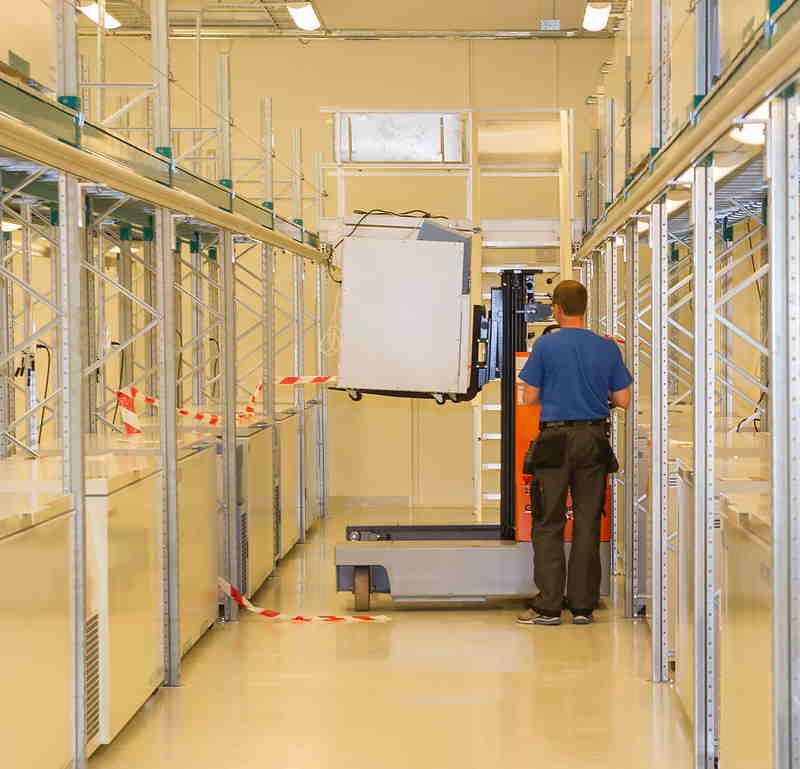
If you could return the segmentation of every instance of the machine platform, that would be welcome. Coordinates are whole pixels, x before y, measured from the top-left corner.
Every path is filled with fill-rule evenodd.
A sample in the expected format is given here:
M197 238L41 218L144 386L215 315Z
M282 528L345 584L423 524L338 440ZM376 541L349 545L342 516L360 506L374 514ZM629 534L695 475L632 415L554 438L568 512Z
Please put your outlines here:
M537 592L533 580L531 543L502 540L420 540L398 539L385 540L350 541L336 545L335 558L338 590L354 592L358 612L369 609L370 595L376 593L389 594L396 602L448 602L481 601L501 597L530 597ZM601 543L602 578L601 593L608 596L610 551L608 542Z

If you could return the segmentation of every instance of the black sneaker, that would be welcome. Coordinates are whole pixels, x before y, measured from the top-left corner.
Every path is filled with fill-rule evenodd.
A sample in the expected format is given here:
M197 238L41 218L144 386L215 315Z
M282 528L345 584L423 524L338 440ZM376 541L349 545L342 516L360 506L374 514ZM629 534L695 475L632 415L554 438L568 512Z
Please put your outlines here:
M560 616L553 617L541 614L533 609L529 609L517 617L517 623L523 625L557 626L561 624L561 620Z
M589 625L593 623L593 617L591 613L577 613L573 615L573 621L572 619L574 625Z

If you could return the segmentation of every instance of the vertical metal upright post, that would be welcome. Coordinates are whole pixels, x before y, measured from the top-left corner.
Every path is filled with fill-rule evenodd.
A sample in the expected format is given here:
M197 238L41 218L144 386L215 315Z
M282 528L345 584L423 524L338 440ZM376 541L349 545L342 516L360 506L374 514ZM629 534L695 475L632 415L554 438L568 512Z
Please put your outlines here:
M262 243L261 248L262 304L263 325L262 344L262 409L267 420L273 423L275 416L275 327L274 320L275 316L274 295L274 250L272 246Z
M606 123L606 170L605 174L606 186L606 192L604 200L605 206L609 206L613 202L615 191L615 141L616 119L616 101L612 98L607 98L606 102L607 106Z
M74 725L73 766L82 769L86 766L86 695L85 631L87 586L86 575L86 521L82 410L84 406L82 394L84 360L82 354L81 294L80 285L82 255L80 230L81 212L81 195L78 179L62 173L59 178L59 219L60 223L59 252L61 271L62 326L61 331L62 421L62 442L64 454L64 491L71 496L74 512L72 540L73 612L73 711Z
M592 312L591 317L591 330L598 334L600 333L600 317L601 313L600 300L600 274L601 264L599 251L594 251L587 266L588 270L587 280L589 284L591 299Z
M590 179L590 153L584 151L581 156L582 192L582 233L586 235L591 225L591 202Z
M118 279L120 284L131 292L133 288L133 263L129 240L124 238L124 234L120 241L120 252L117 256L118 272ZM129 298L123 295L117 296L119 337L120 342L129 339L133 334L133 303ZM126 386L133 380L135 368L134 359L137 345L133 344L119 354L122 356L121 367L121 378L122 386ZM100 392L105 393L105 387Z
M623 188L627 186L632 168L632 26L632 0L627 1L625 15L625 36L626 40L625 73L624 107L625 111L624 128L624 170L625 178L623 184Z
M179 278L181 270L175 251L176 244L171 212L159 207L155 214L155 253L158 308L160 317L158 345L161 461L162 467L162 497L163 557L162 568L165 683L169 686L179 686L181 673L180 602L179 583L180 574L179 545L177 434L177 356L176 329L178 300L175 289L176 269ZM153 60L155 64L155 96L153 106L153 145L159 154L171 157L171 131L170 112L168 22L167 0L151 0L150 8Z
M590 210L590 226L598 218L602 209L601 188L601 130L598 128L593 130L592 135L592 193L591 198L592 204Z
M232 179L231 130L231 89L230 52L221 52L218 57L217 100L218 128L217 133L217 173L219 181L222 185L231 188L233 184Z
M653 151L660 149L668 139L670 131L670 107L671 103L670 90L671 6L669 0L651 0L651 70L653 74L652 82L651 121L651 147Z
M223 291L223 392L222 414L223 418L223 474L224 478L226 577L232 584L241 585L240 570L240 537L237 501L236 412L236 360L235 349L236 335L233 261L234 253L233 235L228 231L221 231L219 257L221 264ZM238 616L238 606L226 597L225 615L228 620L235 620Z
M180 685L181 647L180 629L179 556L179 538L180 524L178 516L177 477L177 359L174 275L174 237L170 212L160 208L155 212L155 252L158 311L161 320L158 329L158 384L161 407L159 411L162 473L163 555L163 594L165 683L169 686Z
M605 263L606 295L606 313L607 333L611 338L616 340L618 335L617 310L618 286L618 272L615 240L612 236L604 245L603 252ZM618 515L619 509L618 498L619 482L617 476L613 475L611 479L611 544L610 579L612 596L616 595L616 581L612 578L618 573L619 535L619 522ZM616 410L612 410L611 417L611 441L613 449L618 452L619 432L619 416Z
M86 572L86 530L85 479L83 457L83 406L82 389L84 364L81 337L81 278L82 242L80 232L82 211L80 186L76 177L60 173L58 184L59 236L59 292L61 316L60 342L60 373L62 388L62 438L64 465L63 481L65 493L70 495L74 512L72 536L72 635L73 639L72 754L72 769L85 769L87 763L86 740L86 639L85 630L87 585ZM60 102L79 109L78 52L76 6L68 0L57 0L54 5L57 51L57 94Z
M195 47L194 54L195 76L195 95L194 116L195 126L200 129L203 123L203 83L202 60L202 37L203 9L197 12L195 19ZM204 151L200 149L194 152L193 169L196 174L205 174L201 157ZM199 130L193 134L193 142L196 146L203 138L203 132Z
M274 210L273 157L273 135L272 102L271 97L263 97L261 101L261 137L263 157L262 171L263 175L263 204L270 210Z
M100 85L95 88L95 94L96 112L95 119L98 123L102 123L106 116L106 108L105 89L102 84L106 83L106 32L105 28L106 18L106 0L97 0L97 7L98 21L96 25L96 75L97 81Z
M222 400L223 434L222 443L225 519L225 563L226 577L231 584L241 585L239 522L237 502L236 411L237 392L236 387L236 316L234 270L234 253L233 233L221 229L220 234L218 258L222 281L222 313L224 320L222 326ZM218 173L223 186L232 187L231 122L230 103L230 53L224 52L219 55L218 66ZM238 619L238 607L235 602L226 597L224 610L226 619L233 620Z
M200 406L205 404L205 339L203 338L204 320L202 306L194 300L191 305L191 338L195 340L192 346L192 404ZM190 244L192 272L191 281L193 295L202 301L206 282L202 277L203 263L203 256L201 252L201 245L199 237Z
M697 0L694 7L695 19L695 107L699 104L711 88L721 69L720 31L719 26L719 3L715 0Z
M771 101L768 143L770 208L769 224L770 264L769 297L770 376L771 471L773 566L773 766L794 768L800 765L800 668L797 663L800 646L800 412L797 405L800 400L800 244L800 131L800 100L793 89Z
M169 37L168 0L150 0L151 40L154 83L155 87L153 109L153 145L156 152L168 158L172 158L171 137L171 107L169 74L170 70Z
M305 347L304 298L304 270L303 257L293 253L293 301L292 305L293 315L293 362L296 376L304 376ZM301 543L305 542L307 517L305 487L305 394L303 385L296 385L295 390L295 406L298 418L298 454L297 458L298 478L298 524ZM303 219L302 183L303 179L302 168L302 133L297 127L292 133L292 182L293 220L301 227L301 235L304 230Z
M651 413L651 475L649 496L651 527L650 533L651 591L650 601L651 651L652 681L664 682L669 679L667 641L667 524L668 502L668 389L667 360L668 338L668 245L666 195L652 203L650 225L651 247Z
M273 425L272 434L273 457L272 468L272 486L274 505L274 553L277 558L281 548L281 518L279 507L279 492L281 473L280 443L276 419L275 328L275 295L276 251L272 246L262 245L262 271L265 330L263 368L263 407L266 415ZM272 98L267 96L261 99L261 138L263 158L262 172L263 186L262 205L274 214L274 162L273 153L274 147L272 113Z
M572 222L573 216L572 173L571 110L561 109L560 114L560 132L561 146L559 176L559 250L560 280L572 279L572 262L573 256L572 245L573 231Z
M182 245L176 241L175 246L175 256L173 268L173 275L175 290L175 333L177 341L181 342L180 347L176 348L176 372L182 372L183 351L179 348L183 346L184 333L183 318L183 301L181 292L177 288L181 286L182 280L182 267L180 262L180 258L182 253ZM183 382L182 378L176 380L176 401L178 408L185 405Z
M155 241L155 218L153 218L152 225L144 230L149 234L145 236L143 246L143 256L145 268L143 273L144 285L144 299L152 307L158 307L159 297L158 271ZM158 333L152 332L147 335L145 342L145 367L148 373L146 379L146 392L151 393L155 392L158 387L158 369L160 369L158 347ZM157 413L153 406L148 406L147 414L151 416Z
M95 276L90 270L84 270L81 275L82 297L82 305L85 309L81 319L82 327L81 342L83 346L82 355L87 364L95 362L103 353L100 348L105 332L104 314L105 308L104 294L105 280L96 281ZM86 221L82 236L82 248L86 260L96 268L103 269L102 261L105 251L103 240L102 227L94 227L95 215L92 200L82 199ZM90 433L96 433L98 429L98 407L100 386L105 380L105 366L102 366L86 380L84 389L85 407L83 411L84 429Z
M639 589L640 585L639 564L639 479L638 433L640 354L639 345L639 319L640 311L639 288L639 240L636 218L626 223L624 241L626 261L626 336L626 351L628 368L633 377L631 404L627 412L625 460L625 503L623 533L624 543L624 575L625 579L624 612L626 617L631 618L637 615L640 607Z
M318 468L319 510L321 516L325 517L328 513L327 498L327 471L328 467L327 442L328 390L326 385L321 384L318 391L317 422L317 446ZM327 265L320 262L316 266L316 294L315 315L317 362L317 375L324 376L327 372L327 352L325 348L327 337L326 328L327 320L327 281L326 277ZM318 192L317 203L317 229L321 237L325 210L326 193L324 161L323 153L317 152L315 162Z
M32 281L33 261L32 244L32 211L30 203L21 203L20 211L24 224L21 231L22 239L22 266L23 280L30 285ZM37 383L35 369L36 343L27 351L29 357L27 365L33 368L25 374L29 378L26 384L26 410L34 410L38 402ZM31 296L28 291L23 291L23 326L24 338L29 338L33 332L34 325L33 320ZM38 444L38 432L39 418L37 413L32 413L28 420L28 429L27 433L29 446L35 449Z
M715 319L715 237L713 164L710 156L695 167L692 200L694 227L693 253L695 266L693 295L694 313L694 460L693 464L695 521L694 526L695 547L694 560L694 725L695 769L714 769L717 752L717 649L716 573L715 554L716 523L715 482Z
M14 347L14 325L13 288L11 281L0 277L0 357L8 354ZM5 431L10 423L14 420L15 408L14 363L12 358L0 367L0 430ZM10 233L0 233L0 263L4 264L8 249ZM11 441L4 437L0 441L0 458L5 458L14 453L15 449ZM0 212L0 222L2 222L2 212Z

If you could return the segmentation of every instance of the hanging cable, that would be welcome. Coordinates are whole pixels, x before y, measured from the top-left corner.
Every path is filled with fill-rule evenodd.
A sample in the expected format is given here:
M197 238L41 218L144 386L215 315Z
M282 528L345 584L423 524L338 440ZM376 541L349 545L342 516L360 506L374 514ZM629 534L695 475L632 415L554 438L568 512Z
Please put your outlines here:
M118 378L118 383L117 392L121 392L123 385L123 381L125 366L125 355L126 351L124 348L120 353L120 364ZM115 407L112 419L112 424L113 426L116 422L119 410L119 399L115 397ZM119 346L120 343L111 341L111 346Z
M42 400L46 402L49 392L50 378L51 374L52 352L48 345L40 342L36 344L36 350L43 349L47 352L47 359L45 381L44 391ZM42 405L41 410L37 447L41 445L45 414L46 407Z
M214 337L209 337L209 342L213 342L215 344L217 352L216 356L213 362L212 373L212 389L211 394L212 398L217 397L218 387L218 382L217 378L219 370L219 363L221 355L221 349L219 341Z

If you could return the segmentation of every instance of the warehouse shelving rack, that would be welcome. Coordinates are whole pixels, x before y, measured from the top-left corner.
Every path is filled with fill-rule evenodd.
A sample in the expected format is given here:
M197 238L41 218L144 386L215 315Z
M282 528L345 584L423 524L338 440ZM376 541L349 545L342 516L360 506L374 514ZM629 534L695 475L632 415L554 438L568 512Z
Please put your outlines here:
M17 83L0 77L0 142L3 171L2 219L21 224L18 233L1 241L0 292L4 320L0 351L0 422L3 456L13 451L37 456L40 423L47 432L60 426L57 449L63 459L63 485L73 504L73 766L86 766L86 643L84 623L86 599L86 520L83 437L87 432L120 431L113 418L118 380L105 370L125 354L119 380L157 396L163 485L165 685L180 683L181 649L178 624L177 409L180 403L219 408L222 428L226 577L235 582L239 559L236 512L236 407L251 398L236 368L265 382L257 410L269 419L274 412L273 277L275 252L291 254L300 266L307 260L318 266L314 328L320 340L326 330L322 295L329 256L299 215L291 222L273 212L271 105L265 100L265 141L261 163L265 194L257 204L239 194L232 181L230 90L223 90L215 136L219 183L197 176L173 158L170 119L167 3L163 0L150 3L154 81L145 88L150 106L149 151L126 140L117 130L136 128L122 123L135 104L96 124L86 119L79 97L89 85L78 78L76 7L71 1L54 2L57 37L58 102ZM38 342L53 351L53 386L44 398L32 393L24 413L13 413L13 360ZM246 317L243 284L255 285L258 344L249 361L237 360L236 314ZM43 247L51 260L50 287L43 292L31 279L32 254ZM112 348L93 332L113 310L120 337ZM178 342L174 331L181 305L191 313L192 338ZM246 252L259 252L258 271L245 272ZM229 79L229 63L220 58L220 80ZM237 606L228 601L224 616L235 619ZM296 307L292 323L305 325ZM107 85L99 81L94 89L101 94ZM34 314L46 319L37 326L32 320Z
M596 329L624 338L627 358L638 384L625 430L624 514L616 535L624 576L626 615L634 618L646 607L652 634L652 679L669 681L671 650L667 646L666 560L672 534L667 531L670 405L693 403L693 477L705 480L695 486L694 579L694 766L699 769L719 766L722 745L719 724L717 585L720 565L716 562L715 433L719 418L732 414L738 404L769 425L772 446L774 766L795 766L800 759L795 737L800 727L797 698L800 682L794 673L798 635L796 605L800 595L796 533L800 520L797 498L798 427L797 398L797 282L800 269L798 99L793 81L800 69L798 50L800 3L771 3L766 24L755 31L735 61L714 81L714 4L705 1L696 5L696 105L688 123L670 134L669 26L667 2L656 0L653 5L652 63L653 83L651 158L635 176L627 152L627 179L621 193L599 210L576 253L584 275L593 275L606 290L597 297ZM714 153L729 130L757 107L769 95L766 154L739 162L735 170L720 168ZM761 287L760 339L745 331L729 311L729 301L755 285ZM644 370L650 375L651 429L640 436L636 416L646 395L641 389ZM734 341L756 352L760 363L757 377L739 365L731 350ZM603 183L610 190L611 169L602 170L602 151L594 151L596 167L584 176L594 184L596 200ZM733 238L729 229L735 221L757 221L747 238ZM754 267L748 278L735 277L736 266L752 258ZM674 206L674 190L691 191L684 205ZM677 318L681 310L693 316L693 329ZM764 222L761 198L767 191L770 212ZM613 148L606 147L605 158L613 170ZM642 511L649 511L649 529L642 529ZM630 147L630 120L625 121L626 147ZM645 458L650 471L645 478L640 459Z

